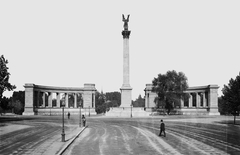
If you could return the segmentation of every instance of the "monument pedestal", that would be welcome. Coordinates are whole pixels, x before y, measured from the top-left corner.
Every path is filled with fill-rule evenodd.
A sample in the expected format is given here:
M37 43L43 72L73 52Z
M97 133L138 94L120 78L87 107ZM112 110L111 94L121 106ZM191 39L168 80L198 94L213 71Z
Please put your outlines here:
M34 107L25 107L24 111L22 115L35 115L33 108Z
M131 107L132 101L132 88L130 87L122 87L121 89L120 87L121 93L121 103L120 107Z
M145 111L143 107L126 107L128 108L124 107L112 107L114 108L109 108L111 109L107 112L106 112L105 116L110 117L124 117L128 118L135 117L149 117L151 113L152 112L149 112Z

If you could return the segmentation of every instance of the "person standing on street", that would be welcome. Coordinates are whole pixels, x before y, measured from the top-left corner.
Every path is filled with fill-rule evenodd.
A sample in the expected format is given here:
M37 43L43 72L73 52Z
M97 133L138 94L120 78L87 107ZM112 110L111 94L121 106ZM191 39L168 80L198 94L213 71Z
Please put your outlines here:
M70 112L68 112L68 113L67 116L68 114L68 119L70 119Z
M166 137L165 128L165 123L164 125L163 120L161 120L160 129L159 137L160 136L161 136L162 131L164 133L164 137Z
M84 128L86 124L86 119L84 115L82 115L82 120Z

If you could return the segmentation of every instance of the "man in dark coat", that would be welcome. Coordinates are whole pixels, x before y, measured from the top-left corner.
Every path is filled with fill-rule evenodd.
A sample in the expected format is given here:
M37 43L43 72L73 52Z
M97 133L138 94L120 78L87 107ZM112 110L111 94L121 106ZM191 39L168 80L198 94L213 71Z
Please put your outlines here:
M165 123L164 125L163 120L161 120L160 129L159 137L160 136L161 136L162 131L164 133L164 137L166 137L165 128Z
M70 112L68 112L67 117L68 115L68 119L70 119Z

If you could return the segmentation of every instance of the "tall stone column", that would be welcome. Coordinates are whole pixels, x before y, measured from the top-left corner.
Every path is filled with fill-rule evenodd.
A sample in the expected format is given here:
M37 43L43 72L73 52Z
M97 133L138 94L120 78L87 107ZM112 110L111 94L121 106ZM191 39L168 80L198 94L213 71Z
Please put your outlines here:
M129 14L127 19L124 18L124 14L123 16L124 26L124 30L122 31L123 39L123 83L121 89L120 87L121 93L121 107L129 107L131 106L132 98L132 89L130 85L130 81L129 79L130 75L129 58L129 38L131 31L128 30L128 28Z

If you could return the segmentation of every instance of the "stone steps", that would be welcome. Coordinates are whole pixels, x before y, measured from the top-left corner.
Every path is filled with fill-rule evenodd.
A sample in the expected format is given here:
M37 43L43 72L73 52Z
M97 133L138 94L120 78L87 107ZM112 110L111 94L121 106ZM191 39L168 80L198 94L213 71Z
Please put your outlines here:
M144 111L144 108L137 108L125 107L122 107L118 108L112 108L107 112L106 112L105 116L118 117L131 117L132 114L132 117L145 117L150 115L150 112L148 112Z

